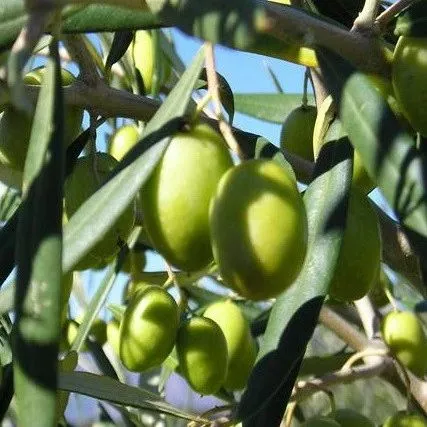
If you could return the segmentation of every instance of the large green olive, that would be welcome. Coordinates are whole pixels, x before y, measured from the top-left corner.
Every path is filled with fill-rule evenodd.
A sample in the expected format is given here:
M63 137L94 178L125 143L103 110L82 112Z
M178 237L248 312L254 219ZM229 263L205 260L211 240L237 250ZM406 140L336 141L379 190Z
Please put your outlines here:
M346 226L336 268L330 285L329 294L335 299L341 301L353 301L362 298L371 288L378 276L378 271L380 267L381 247L381 239L379 225L376 213L368 198L354 187L350 195L347 217Z
M282 127L280 139L280 145L282 149L286 149L290 152L295 154L307 160L312 162L314 161L313 150L313 133L317 115L317 111L316 107L307 105L309 106L301 106L293 110L287 117Z
M231 390L239 390L245 387L255 361L257 351L255 342L251 335L249 325L241 310L235 303L230 300L224 300L212 304L204 311L204 316L213 320L219 325L225 337L227 343L228 357L228 364L227 375L224 384L225 388Z
M172 296L162 288L155 286L147 286L136 293L130 301L123 315L120 325L120 357L125 367L131 371L142 372L159 365L163 362L173 349L179 324L178 306Z
M28 116L26 113L18 111L12 107L7 107L0 118L0 162L13 169L21 171L24 169L25 160L29 144L33 118ZM66 106L64 112L64 146L68 146L73 141L80 131L83 117L83 109L76 107ZM41 67L33 70L24 77L24 82L29 85L40 86L46 69ZM75 77L66 69L61 69L63 86L69 86L75 81Z
M224 283L246 298L258 300L274 297L291 285L300 272L305 256L307 244L307 219L304 205L293 177L274 160L249 160L233 168L224 175L220 182L215 196L212 200L210 212L211 239L214 256Z
M141 198L145 227L155 249L159 251L169 263L185 271L193 271L203 268L212 261L212 252L209 235L209 203L221 177L232 165L232 160L224 141L214 130L205 125L198 125L188 131L176 134L172 139L163 157L155 169L151 177L141 191Z
M423 136L427 136L427 82L426 78L427 70L427 38L417 38L400 36L394 52L392 67L392 80L395 94L403 112L415 130L419 131Z
M69 219L91 195L98 190L105 181L110 172L113 170L118 163L113 157L106 153L97 152L94 160L91 156L80 157L77 161L73 171L66 181L64 189L65 207L65 213ZM133 202L121 215L118 219L102 238L81 260L73 269L82 270L89 268L95 268L111 260L118 252L120 248L120 244L126 241L133 227L135 215L134 210ZM96 166L96 175L93 169L93 159Z
M194 317L181 325L178 331L176 346L180 370L194 391L204 395L210 395L216 393L224 383L227 371L227 344L223 333L218 325L213 320L203 317Z
M417 375L423 377L427 372L427 339L421 323L417 316L411 312L392 312L383 318L381 327L383 339L398 360Z
M328 415L328 416L332 418L337 422L343 427L375 427L375 425L370 419L356 411L352 409L348 408L342 408L336 410Z
M398 412L392 416L388 417L384 423L382 427L427 427L427 419L421 416L416 414L412 414L404 412Z

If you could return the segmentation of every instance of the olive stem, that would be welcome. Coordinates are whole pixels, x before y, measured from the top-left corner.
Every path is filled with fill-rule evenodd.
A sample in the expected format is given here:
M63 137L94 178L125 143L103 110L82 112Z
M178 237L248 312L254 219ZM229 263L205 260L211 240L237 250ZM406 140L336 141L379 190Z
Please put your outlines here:
M215 60L214 51L212 43L206 42L205 45L205 60L208 88L212 98L215 113L218 123L219 128L224 139L231 150L238 156L241 161L244 157L242 151L234 136L230 125L224 118L222 110L219 89L219 84L215 66Z
M379 324L376 313L372 304L368 296L366 295L358 300L354 301L354 304L358 312L359 316L361 320L366 334L369 339L373 339L378 331L378 324Z
M367 364L351 368L344 371L342 370L327 374L321 377L320 377L305 381L298 381L295 386L291 397L291 401L300 401L310 396L319 390L319 386L323 389L336 384L349 383L361 379L365 379L375 377L380 375L389 368L391 362L389 358L385 358L373 364Z
M394 16L407 7L412 4L416 0L398 0L390 6L385 10L376 18L375 23L381 32L385 28L388 23L394 18Z
M412 395L411 390L411 381L410 377L406 368L397 358L393 358L394 363L399 366L401 373L402 371L403 380L406 390L406 396L407 410L409 410Z
M355 363L361 359L363 359L370 356L379 356L383 357L388 355L388 351L385 349L367 349L362 351L361 351L354 354L347 360L343 366L342 365L341 371L346 371L352 368L352 367Z
M304 75L303 93L302 100L302 105L303 107L307 107L308 101L307 93L308 87L309 74L309 69L310 68L306 67Z

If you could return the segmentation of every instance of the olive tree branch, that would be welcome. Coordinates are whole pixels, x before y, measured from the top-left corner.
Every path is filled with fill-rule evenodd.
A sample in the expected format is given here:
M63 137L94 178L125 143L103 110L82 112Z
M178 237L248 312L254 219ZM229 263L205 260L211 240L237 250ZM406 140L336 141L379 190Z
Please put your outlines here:
M80 73L79 77L84 81L90 86L96 86L101 79L98 72L97 67L86 45L85 39L80 35L67 35L64 40L71 57L79 65Z
M346 58L358 68L364 70L386 75L390 75L390 67L384 57L383 51L378 39L370 37L366 37L356 32L351 32L346 29L315 17L297 8L287 7L268 2L265 6L267 18L263 31L289 43L298 43L303 46L312 47L320 46L325 47Z

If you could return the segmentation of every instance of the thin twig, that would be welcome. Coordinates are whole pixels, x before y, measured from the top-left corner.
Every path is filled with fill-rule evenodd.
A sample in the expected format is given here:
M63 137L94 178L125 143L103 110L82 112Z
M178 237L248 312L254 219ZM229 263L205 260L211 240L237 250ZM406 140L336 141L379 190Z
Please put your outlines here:
M342 370L327 374L321 377L305 381L298 381L295 386L291 397L291 401L300 401L310 396L319 390L319 387L324 389L337 384L349 383L357 380L375 377L380 375L391 366L392 366L390 358L385 358L373 364L368 364L351 368L344 371Z
M400 12L412 4L416 0L398 0L390 6L385 10L376 18L375 23L381 31L383 30L392 19Z
M67 35L65 39L65 43L70 54L72 58L76 61L79 66L80 70L80 77L87 85L92 86L96 86L101 79L99 75L97 67L86 45L84 38L80 35Z
M242 160L244 157L242 151L233 134L231 127L224 118L222 111L221 102L219 92L219 84L216 71L213 44L207 42L205 45L205 59L208 88L214 106L214 110L218 121L218 125L221 132L230 149Z

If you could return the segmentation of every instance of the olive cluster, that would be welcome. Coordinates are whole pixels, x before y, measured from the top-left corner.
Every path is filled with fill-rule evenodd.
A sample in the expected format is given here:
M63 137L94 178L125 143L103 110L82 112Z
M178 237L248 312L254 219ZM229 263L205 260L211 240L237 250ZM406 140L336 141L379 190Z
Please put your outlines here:
M206 395L214 394L222 387L230 391L239 390L245 387L256 357L256 344L250 332L249 325L239 306L230 300L219 301L207 307L202 316L194 316L189 319L180 320L179 309L173 297L161 287L149 285L139 287L132 295L120 321L112 320L107 326L107 337L108 341L126 368L134 372L142 372L161 365L168 356L175 358L178 363L177 371L186 378L191 387L197 392ZM171 355L174 346L177 351Z

